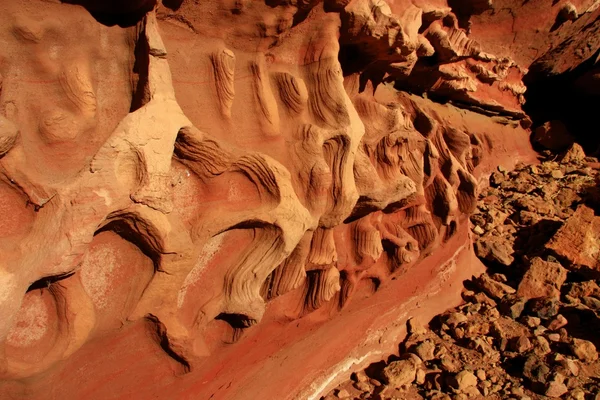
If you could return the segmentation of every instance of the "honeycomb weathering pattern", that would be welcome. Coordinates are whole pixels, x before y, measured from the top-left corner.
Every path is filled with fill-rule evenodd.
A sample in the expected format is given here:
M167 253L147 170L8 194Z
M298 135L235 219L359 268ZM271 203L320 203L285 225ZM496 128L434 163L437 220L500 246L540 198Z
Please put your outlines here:
M263 319L267 302L293 292L286 316L294 320L324 308L333 315L345 306L366 281L374 291L422 262L455 236L475 205L478 167L493 150L493 135L482 128L458 124L431 101L397 90L427 74L421 83L428 93L446 98L503 121L502 135L526 135L517 122L523 117L522 69L510 58L494 56L466 35L448 6L423 4L406 5L368 0L309 2L268 1L131 3L129 8L84 1L82 6L50 1L10 1L0 4L3 55L0 59L0 170L3 220L0 241L0 375L4 381L36 376L69 357L91 339L142 319L155 328L156 342L188 372L212 354L215 321L225 321L233 330L233 342Z

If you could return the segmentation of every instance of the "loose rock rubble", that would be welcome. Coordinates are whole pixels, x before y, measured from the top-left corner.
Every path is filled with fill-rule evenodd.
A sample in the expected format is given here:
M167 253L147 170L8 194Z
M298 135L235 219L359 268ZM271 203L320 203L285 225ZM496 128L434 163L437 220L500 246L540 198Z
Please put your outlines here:
M600 339L600 217L595 216L600 204L598 191L599 165L596 159L587 157L575 143L564 155L547 157L539 165L520 165L511 173L501 168L490 176L489 187L482 190L477 209L471 218L476 254L488 268L486 273L465 283L462 305L434 318L426 329L409 320L407 338L400 344L399 355L371 365L363 371L352 374L351 379L329 393L323 399L432 399L436 400L489 399L509 399L526 400L556 398L575 400L600 400L600 362L598 358Z

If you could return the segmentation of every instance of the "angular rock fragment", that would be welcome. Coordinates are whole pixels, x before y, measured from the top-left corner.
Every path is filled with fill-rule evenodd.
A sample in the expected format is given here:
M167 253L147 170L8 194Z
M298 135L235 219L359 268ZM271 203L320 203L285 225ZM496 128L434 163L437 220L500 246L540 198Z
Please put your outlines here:
M486 274L483 274L474 281L477 286L489 296L494 299L498 300L502 299L505 295L515 293L515 289L507 285L492 279Z
M589 341L577 338L573 338L570 344L571 351L576 357L582 361L587 363L592 362L598 359L598 353L593 343Z
M567 270L562 267L558 262L548 262L543 260L539 257L535 257L531 261L528 269L518 286L517 294L525 298L548 297L560 297L560 289L567 277Z
M600 240L600 217L595 216L594 210L584 205L580 205L575 212L554 235L546 247L560 258L566 262L565 267L572 271L576 271L594 278L600 277Z
M390 386L396 388L400 388L411 383L415 380L416 376L416 366L413 360L407 359L409 360L401 360L392 362L383 369L383 375Z

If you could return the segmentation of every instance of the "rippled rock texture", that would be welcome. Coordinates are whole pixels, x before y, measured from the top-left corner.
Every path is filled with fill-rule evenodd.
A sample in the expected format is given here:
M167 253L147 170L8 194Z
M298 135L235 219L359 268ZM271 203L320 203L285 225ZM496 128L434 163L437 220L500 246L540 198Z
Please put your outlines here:
M192 398L196 399L317 398L355 370L395 349L409 315L427 319L459 301L460 282L482 268L473 255L467 219L475 206L479 181L500 163L506 166L535 157L528 140L532 120L524 110L527 78L538 86L579 68L560 83L574 91L583 75L591 97L596 94L598 41L587 39L599 27L597 7L589 1L545 3L413 1L184 1L4 0L0 5L0 336L0 392L11 398ZM532 122L544 124L544 113L537 113ZM536 75L526 75L534 62Z

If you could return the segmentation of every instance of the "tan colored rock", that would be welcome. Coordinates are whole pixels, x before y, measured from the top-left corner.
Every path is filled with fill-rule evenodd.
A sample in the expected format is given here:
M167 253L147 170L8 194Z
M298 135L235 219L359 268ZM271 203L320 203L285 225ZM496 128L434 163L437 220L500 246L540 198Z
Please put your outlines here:
M546 247L562 259L567 261L570 265L565 265L568 269L588 274L592 277L600 277L600 248L597 243L600 243L600 217L595 216L592 209L584 205L580 205L575 212L556 233Z
M544 394L549 397L554 398L558 398L568 392L568 388L563 382L559 382L554 380L548 383Z
M562 267L558 262L547 262L538 257L534 257L531 261L528 269L518 286L517 294L525 298L531 298L553 296L560 297L560 289L567 277L567 270Z
M555 318L550 321L547 326L548 329L554 331L558 330L568 324L568 322L566 318L560 314L558 314Z
M600 288L596 282L592 280L587 281L571 283L568 290L567 295L574 298L578 298L590 296L600 297Z
M388 385L394 388L400 388L404 386L408 385L414 381L416 377L416 366L412 360L401 360L397 361L393 361L383 369L383 375L387 381Z
M499 300L508 294L511 294L517 292L513 288L507 285L492 279L486 274L483 274L474 281L482 291L483 290L487 295L496 300Z
M506 266L511 265L514 260L513 254L510 244L500 238L493 238L487 237L476 241L474 247L476 253L478 257L491 261L494 261Z
M522 354L528 351L533 348L533 346L531 342L527 336L522 335L513 339L511 342L511 348L512 350Z
M592 362L598 359L598 353L595 346L592 342L585 340L581 339L573 338L570 344L570 348L572 353L580 360L587 363Z
M574 143L560 158L560 162L565 164L570 163L580 163L585 161L586 156L584 151L582 147L578 143Z
M445 323L450 327L456 327L459 325L466 323L468 320L467 316L459 312L453 312L446 318Z
M428 361L434 359L435 344L431 341L430 340L426 340L415 347L414 351L417 356L424 361Z
M465 370L459 372L450 379L450 385L454 388L459 391L466 391L468 388L477 386L478 380L477 378L472 372Z

